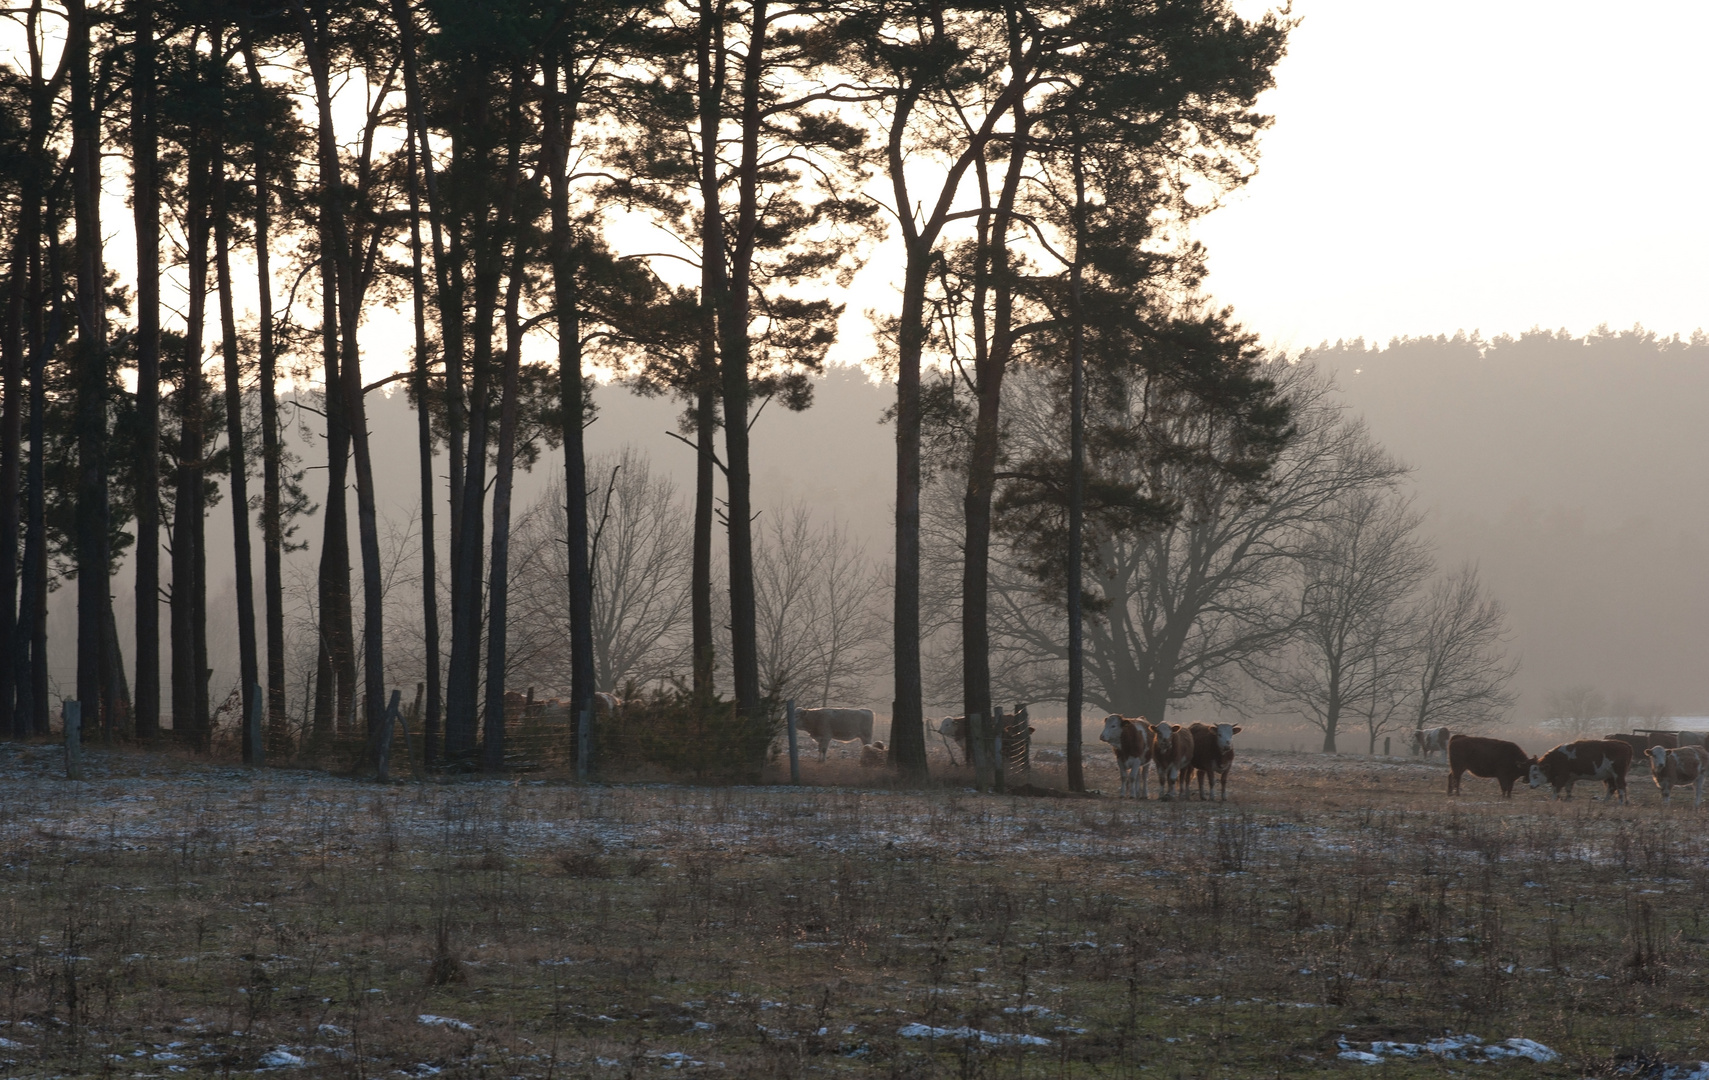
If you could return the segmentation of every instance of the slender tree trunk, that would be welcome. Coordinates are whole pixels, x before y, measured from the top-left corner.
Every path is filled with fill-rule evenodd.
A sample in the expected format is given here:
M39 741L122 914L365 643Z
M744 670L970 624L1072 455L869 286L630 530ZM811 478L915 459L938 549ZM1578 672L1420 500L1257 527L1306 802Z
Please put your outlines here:
M709 703L715 692L716 649L712 610L712 564L715 499L716 432L718 424L718 317L724 303L726 261L718 166L719 131L726 74L726 52L723 48L723 5L712 0L699 0L697 59L701 220L700 322L693 393L696 431L696 493L691 574L691 635L693 688L697 699Z
M1087 247L1085 177L1078 127L1074 131L1073 163L1075 190L1074 222L1075 240L1074 260L1070 272L1070 295L1073 323L1070 362L1070 451L1068 517L1068 550L1066 556L1066 597L1068 625L1068 681L1066 715L1066 758L1068 787L1072 791L1084 791L1082 727L1084 688L1083 582L1085 441L1084 436L1084 336L1083 267Z
M137 276L136 306L137 414L135 601L136 672L135 685L135 729L138 740L153 741L160 731L160 471L160 288L157 274L143 273ZM135 0L135 52L132 79L132 195L138 267L160 266L159 136L156 115L157 86L154 0Z
M242 758L247 764L255 761L257 749L252 742L252 729L247 721L258 704L259 667L247 491L247 466L244 441L241 373L230 262L231 228L223 150L216 157L213 172L216 276L221 325L224 391L229 465L229 492L234 534L234 562L239 642Z
M318 587L320 623L313 728L317 743L348 727L354 688L354 665L350 594L346 485L349 444L339 360L337 328L338 311L337 288L329 239L321 229L322 320L322 353L327 452L327 483Z
M592 580L589 556L587 481L583 433L584 426L582 353L575 236L569 216L569 154L579 103L575 93L560 94L558 65L555 59L546 66L547 89L543 105L546 147L550 164L551 238L553 285L558 327L559 388L566 481L566 533L571 636L571 717L591 708L596 686L592 623Z
M753 561L750 450L748 403L750 392L750 284L758 218L760 99L769 30L768 0L754 0L749 9L751 33L743 63L741 157L737 172L738 192L737 222L728 281L722 286L719 313L721 380L724 420L732 666L737 708L749 715L758 715L762 704L757 641L757 611Z
M266 634L267 741L282 750L287 746L288 734L282 570L284 530L281 483L282 450L276 393L277 367L270 260L271 210L270 139L264 127L259 129L253 149L255 197L253 225L257 272L258 318L257 349L259 366L263 478L262 510L264 619ZM242 44L251 91L259 95L263 88L253 46L246 33Z
M47 296L61 296L59 248L52 242L45 270L41 251L40 146L31 160L38 165L28 173L35 197L27 194L21 226L29 243L29 304L28 343L30 356L29 455L26 484L27 516L18 613L14 631L13 665L16 699L11 732L19 737L46 736L49 732L46 642L45 415L46 409L45 372L48 355L57 348L62 326L57 301L50 307ZM33 57L32 89L40 93L39 57ZM57 236L58 224L50 219L47 226L50 239Z
M3 369L4 403L0 410L0 736L14 735L17 696L14 636L17 631L19 551L19 488L22 447L25 299L29 260L24 228L15 233L0 350L0 365Z
M924 340L924 298L929 251L920 254L911 243L906 265L898 344L896 443L897 490L895 515L894 654L894 694L890 750L901 773L917 780L926 777L920 625L921 556L920 527L922 403L921 396L921 358Z
M500 417L493 503L493 518L490 563L488 633L483 771L500 772L504 767L504 718L505 668L507 659L508 551L516 437L521 336L519 306L526 249L519 235L510 272L504 311L506 342L503 365Z
M406 106L413 126L427 206L434 263L437 302L445 367L444 393L446 400L449 456L449 552L454 578L457 571L462 529L461 510L464 488L464 435L467 429L467 416L463 393L463 359L464 347L463 302L464 290L459 233L451 229L448 258L443 224L444 212L422 105L413 19L406 0L393 0L393 14L399 28L405 82ZM424 722L424 737L430 762L438 755L440 704L430 688L428 717ZM453 581L450 616L454 641L462 610L460 593ZM437 653L432 662L437 667Z
M1010 158L996 205L991 204L982 161L979 165L982 199L990 220L981 217L971 319L974 326L976 413L963 505L965 522L962 612L964 698L966 715L992 716L989 617L989 561L995 474L999 455L1001 391L1013 345L1013 290L1007 240L1015 201L1026 157L1025 116L1018 106L1014 109L1016 133L1011 139ZM984 301L988 291L993 298L988 327Z
M431 768L435 762L442 703L439 618L437 595L437 535L435 525L433 468L434 450L429 392L430 362L426 320L426 289L421 231L421 207L418 164L412 111L407 153L408 183L411 231L412 293L415 339L415 360L412 371L412 383L418 415L418 454L420 493L423 624L424 628L426 692L424 710L420 717L424 747L424 765Z
M200 555L198 544L201 530L196 527L203 513L204 389L202 360L207 290L207 254L209 231L207 140L202 133L192 131L188 138L185 225L188 297L181 372L176 400L179 426L174 513L170 540L172 583L170 599L172 720L175 735L201 749L207 734L199 721L206 713L206 677L198 660L197 602Z
M77 435L78 471L76 553L78 571L77 698L96 711L102 696L102 625L108 603L108 488L105 455L107 439L107 366L104 280L100 228L100 129L91 87L90 17L83 0L69 0L67 42L71 92L72 162L76 231L76 264L78 331L77 388ZM111 736L112 716L100 715L102 734Z

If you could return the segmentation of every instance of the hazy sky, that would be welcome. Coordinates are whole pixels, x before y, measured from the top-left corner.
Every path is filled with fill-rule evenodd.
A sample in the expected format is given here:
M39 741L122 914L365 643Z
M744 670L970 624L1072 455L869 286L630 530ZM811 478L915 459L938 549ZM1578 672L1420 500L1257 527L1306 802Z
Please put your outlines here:
M1709 36L1709 5L1699 0L1634 0L1614 4L1563 0L1295 0L1301 21L1265 106L1277 119L1263 142L1261 171L1248 188L1199 227L1211 258L1211 290L1262 335L1292 349L1339 337L1449 333L1480 328L1488 335L1541 326L1582 332L1604 322L1685 334L1709 324L1709 143L1704 138L1709 89L1702 49Z

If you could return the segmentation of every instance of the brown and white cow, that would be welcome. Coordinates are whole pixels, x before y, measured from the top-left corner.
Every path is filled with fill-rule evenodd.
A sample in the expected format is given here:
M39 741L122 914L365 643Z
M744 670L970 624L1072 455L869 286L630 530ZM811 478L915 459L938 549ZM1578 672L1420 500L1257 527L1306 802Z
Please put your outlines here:
M796 727L814 738L818 746L820 763L825 762L831 741L852 741L857 739L865 746L872 743L874 713L869 709L837 708L796 709Z
M1529 775L1533 762L1517 744L1506 740L1459 734L1448 739L1446 751L1450 772L1448 791L1449 796L1460 794L1463 774L1469 772L1476 777L1497 779L1504 797L1511 798L1515 782Z
M1705 780L1709 775L1709 752L1703 748L1691 746L1670 749L1658 745L1650 748L1647 755L1654 781L1664 794L1664 803L1671 803L1671 789L1675 784L1690 785L1694 792L1694 810L1701 805Z
M1234 757L1231 738L1242 730L1241 726L1224 723L1210 725L1194 722L1189 728L1193 742L1192 772L1197 778L1200 801L1206 801L1205 785L1208 778L1212 793L1216 794L1219 777L1221 782L1220 801L1226 801L1226 782Z
M1559 799L1563 790L1571 798L1573 787L1579 780L1600 780L1606 787L1605 798L1617 796L1622 805L1626 802L1627 788L1626 778L1633 756L1632 747L1624 741L1609 739L1586 739L1559 745L1537 759L1531 766L1529 784L1534 789L1547 783L1553 788L1553 798Z
M1451 735L1450 728L1444 727L1423 728L1415 730L1413 741L1415 750L1427 761L1433 752L1446 752Z
M1131 719L1111 713L1106 719L1100 740L1112 746L1117 760L1120 779L1119 797L1149 798L1147 775L1152 756L1152 730L1143 717Z
M1160 799L1169 801L1177 791L1185 798L1192 768L1193 754L1193 735L1189 729L1165 722L1152 725L1153 761L1156 767L1161 789Z

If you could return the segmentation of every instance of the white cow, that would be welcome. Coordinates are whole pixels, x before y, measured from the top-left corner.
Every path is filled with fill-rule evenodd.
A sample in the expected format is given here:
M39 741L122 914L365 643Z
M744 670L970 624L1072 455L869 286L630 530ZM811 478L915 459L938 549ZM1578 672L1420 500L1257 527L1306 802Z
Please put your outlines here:
M869 709L833 708L796 709L796 727L813 737L819 747L820 761L825 762L831 741L852 741L857 739L865 746L872 743L874 713Z
M1664 793L1664 803L1671 803L1671 789L1675 784L1690 785L1694 792L1694 809L1700 806L1706 777L1709 773L1709 752L1701 747L1683 747L1672 749L1653 745L1648 751L1649 762L1655 783Z
M1445 756L1451 732L1446 726L1414 730L1414 748L1427 760L1432 753L1441 752Z

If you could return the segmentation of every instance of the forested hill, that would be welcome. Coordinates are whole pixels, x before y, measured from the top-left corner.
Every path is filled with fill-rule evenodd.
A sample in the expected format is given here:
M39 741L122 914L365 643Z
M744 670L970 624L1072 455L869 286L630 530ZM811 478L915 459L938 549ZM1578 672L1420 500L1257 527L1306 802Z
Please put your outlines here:
M1548 689L1583 683L1696 714L1709 709L1709 498L1709 337L1665 338L1641 331L1598 331L1584 337L1540 331L1486 340L1474 335L1398 339L1381 348L1353 340L1306 351L1305 358L1336 370L1351 407L1365 416L1378 440L1416 468L1417 490L1447 559L1476 558L1489 585L1510 607L1522 657L1520 713L1535 716Z

